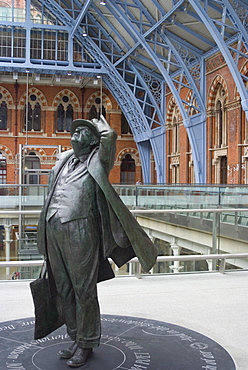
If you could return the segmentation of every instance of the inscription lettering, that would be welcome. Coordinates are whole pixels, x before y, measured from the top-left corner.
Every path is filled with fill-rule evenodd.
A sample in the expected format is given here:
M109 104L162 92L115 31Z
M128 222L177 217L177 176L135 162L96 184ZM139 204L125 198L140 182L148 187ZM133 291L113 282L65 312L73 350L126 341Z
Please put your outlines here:
M131 350L134 350L143 349L143 347L134 342L130 341L123 341L120 343L125 344L125 347L127 347Z
M16 348L9 354L7 358L12 359L17 359L19 356L21 354L27 349L31 347L32 345L33 344L26 343L22 345L21 345Z
M23 370L27 370L26 369L21 363L13 363L11 364L7 363L6 366L7 364L7 369Z
M199 352L206 358L213 359L214 357L211 352L207 352L201 351Z
M203 349L207 349L208 347L208 345L204 343L196 342L192 344L191 343L190 347L196 349L200 349L198 350Z
M166 340L170 340L170 337L176 337L181 340L186 342L187 346L196 351L198 356L198 361L201 360L200 369L205 370L218 370L219 368L217 359L215 359L214 354L211 352L208 344L203 342L198 342L196 338L177 330L175 330L171 327L156 324L145 321L141 321L129 319L102 318L102 321L105 321L115 323L117 322L132 326L135 328L140 327L142 332L153 336L168 337ZM149 348L144 348L142 345L124 337L120 337L111 335L102 335L101 340L103 345L112 342L126 352L127 349L133 352L131 357L132 361L127 370L148 370L152 364L151 354L145 351ZM24 343L13 349L14 350L8 349L11 351L6 359L6 369L19 370L26 370L26 369L21 362L24 351L32 347L40 348L40 345L45 348L50 346L52 341L58 341L65 340L69 338L68 334L51 335L37 340L32 340L28 343ZM22 327L29 327L36 322L33 320L20 322L18 325ZM18 328L13 325L3 325L0 329L0 331L15 330ZM130 357L130 352L125 354ZM8 358L12 363L7 362Z
M203 355L203 359L201 356L201 360L206 362L206 366L201 366L203 367L201 368L208 369L217 369L217 365L213 355L211 352L207 352L201 351L199 352ZM205 367L207 366L211 366L209 367Z
M139 364L149 366L150 362L150 354L148 353L138 353L134 352L134 354L136 358L135 364Z
M213 359L214 360L201 358L201 360L205 361L207 364L216 365L216 361Z
M24 326L34 325L35 323L35 322L33 319L32 321L26 322L22 322L21 326L23 327Z
M60 335L54 336L52 335L50 338L49 336L39 339L30 341L32 342L29 342L33 345L40 344L38 343L43 343L55 340L62 339L60 340L68 339L69 337L69 335L67 334L62 335L64 334Z
M10 325L6 326L0 327L0 331L10 330L14 330L16 328L12 325Z

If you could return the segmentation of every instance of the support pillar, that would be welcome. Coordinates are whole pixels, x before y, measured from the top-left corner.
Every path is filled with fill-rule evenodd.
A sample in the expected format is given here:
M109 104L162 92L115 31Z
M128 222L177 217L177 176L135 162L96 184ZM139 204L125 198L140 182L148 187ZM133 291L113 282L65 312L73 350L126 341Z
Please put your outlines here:
M213 261L215 260L210 259L208 260L206 260L206 261L208 265L208 271L213 271Z
M173 252L174 257L175 256L179 256L180 255L181 247L177 245L176 240L175 242L175 238L171 244L171 248ZM180 271L183 267L184 266L180 266L180 261L174 261L174 264L170 266L170 269L175 273L179 273Z

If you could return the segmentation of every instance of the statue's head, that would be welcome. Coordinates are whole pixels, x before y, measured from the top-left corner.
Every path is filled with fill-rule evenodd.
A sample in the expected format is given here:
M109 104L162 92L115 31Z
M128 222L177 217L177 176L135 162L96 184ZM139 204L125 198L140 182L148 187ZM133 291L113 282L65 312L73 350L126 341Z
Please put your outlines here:
M99 144L100 136L98 129L95 123L89 120L79 119L77 119L72 122L71 127L70 134L71 132L71 143L74 150L76 156L78 157L84 154L90 153L93 148Z
M82 126L87 127L93 132L95 136L99 138L100 136L98 129L96 125L93 121L81 119L75 119L71 124L70 132L71 136L72 137L77 127Z

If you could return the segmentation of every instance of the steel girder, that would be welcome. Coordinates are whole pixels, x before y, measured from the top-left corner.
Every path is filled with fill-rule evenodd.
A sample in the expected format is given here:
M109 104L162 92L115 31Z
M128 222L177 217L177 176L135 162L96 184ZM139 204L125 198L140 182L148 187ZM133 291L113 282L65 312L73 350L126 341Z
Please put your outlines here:
M136 48L140 46L144 49L152 61L154 66L162 76L172 92L175 99L180 108L183 119L189 135L195 166L196 182L205 182L205 146L202 145L205 143L205 125L203 124L205 115L205 106L201 95L183 59L177 51L175 46L169 40L163 33L162 25L171 15L172 11L162 16L159 22L155 22L153 18L141 5L139 1L133 1L139 7L140 11L145 13L146 28L149 20L149 30L142 34L137 32L132 22L136 23L136 19L133 19L131 13L127 11L125 2L120 5L120 9L117 9L112 1L108 1L108 6L116 16L120 18L123 26L128 28L131 35L136 43ZM149 139L153 150L157 169L165 168L164 161L161 163L161 158L164 157L164 146L162 145L158 146L158 140ZM185 109L184 105L188 105L192 110L192 101L196 100L195 107L199 112L194 118L194 121L190 118ZM181 89L186 86L192 92L190 102L185 101L183 102L180 96ZM172 78L168 72L171 65L177 66L180 71L180 77ZM168 58L161 56L158 49L167 49L168 53ZM160 162L158 166L156 158L159 149L163 151L160 155ZM173 10L178 8L185 2L179 1ZM145 30L145 26L141 21L138 28ZM148 36L153 35L152 39ZM193 55L192 51L190 54Z
M228 66L237 86L237 89L241 97L241 104L248 120L248 92L245 83L247 81L247 77L242 75L238 69L237 65L241 55L247 58L248 48L248 35L247 30L248 26L247 24L248 14L246 8L246 17L242 22L235 10L235 7L238 11L237 1L220 0L218 1L206 0L202 3L196 0L189 0L192 6L196 9L197 13L207 27L219 48L219 49L224 57ZM218 10L215 3L221 6L221 21L212 20L205 9L208 7ZM236 47L230 44L230 39L228 43L225 35L229 29L235 30L236 34L235 38L237 39ZM241 47L245 48L245 52L241 51Z
M195 1L174 0L170 9L165 10L165 4L161 5L157 0L150 0L157 11L156 15L149 6L145 7L142 1L137 0L121 1L108 0L106 10L119 22L120 28L115 27L115 23L106 15L102 13L95 0L86 0L83 4L77 0L33 0L32 2L44 17L48 16L50 21L46 24L34 24L28 16L25 22L0 22L0 26L22 29L26 34L26 54L24 59L10 57L0 62L0 70L27 70L42 73L65 73L69 70L75 74L92 76L98 74L103 75L103 80L121 107L131 127L140 152L145 182L150 182L150 155L153 150L157 174L157 182L165 183L165 120L166 92L171 92L180 110L190 141L194 162L196 182L202 183L206 182L206 151L205 114L206 110L205 61L206 57L220 50L224 57L237 85L241 98L243 109L248 113L248 100L245 85L247 78L239 72L237 64L240 57L247 58L247 5L241 0ZM68 43L67 58L63 60L52 60L48 61L31 59L30 53L31 33L34 29L68 33ZM175 18L186 10L187 14L198 22L204 23L207 31L211 33L211 38L203 33L199 33L178 18ZM189 40L178 37L175 32L170 31L168 25L173 24L206 46L207 52L196 46ZM88 60L77 63L73 60L73 42L82 45L82 51ZM130 41L122 35L121 26L124 31L128 30ZM88 36L83 36L82 27L86 27ZM187 90L187 98L182 99L182 93ZM30 9L30 0L27 0L27 10ZM219 14L219 18L212 16L213 13Z

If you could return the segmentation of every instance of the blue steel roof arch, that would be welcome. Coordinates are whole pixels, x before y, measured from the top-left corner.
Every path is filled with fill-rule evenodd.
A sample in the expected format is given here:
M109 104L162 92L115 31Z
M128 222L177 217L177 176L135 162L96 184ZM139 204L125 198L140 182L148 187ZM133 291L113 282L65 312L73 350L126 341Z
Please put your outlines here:
M84 5L84 6L79 14L76 19L76 21L70 33L70 35L72 38L77 29L79 27L82 20L87 13L88 10L92 2L92 0L86 0L85 4Z
M150 71L145 71L143 67L143 69L138 70L138 64L135 68L135 64L128 60L122 63L121 66L119 63L117 70L125 81L133 93L135 98L140 105L146 117L148 124L151 130L155 126L163 126L163 116L162 111L163 107L162 100L163 81L150 73ZM152 80L152 84L148 82Z
M132 99L132 93L125 82L113 67L109 61L104 55L94 42L89 39L89 37L85 37L83 36L81 28L76 28L74 34L91 53L100 63L100 64L105 66L106 70L110 73L108 75L109 79L114 78L118 81L115 85L115 90L119 85L119 89L121 85L122 95L126 90L128 97L127 101L134 103L135 107L134 111L139 112L138 119L135 121L140 123L138 125L134 125L132 120L130 121L131 127L133 130L134 136L137 140L137 136L143 135L145 131L146 132L150 131L149 124L148 126L143 113L139 106L136 102L133 96ZM62 10L61 11L63 16L59 15L60 20L62 23L65 15L66 17L67 23L71 24L74 30L74 21L70 18L69 14ZM41 0L50 3L54 0ZM121 94L120 94L117 101L121 103L120 98ZM139 137L139 139L147 139L147 137ZM107 76L103 77L104 81L108 79L105 77ZM114 94L114 93L112 88L110 91Z
M162 139L163 144L159 143L161 149L158 153L158 146L153 144L157 139L157 135L153 135L150 127L147 127L147 122L144 113L134 97L132 92L124 80L111 64L94 42L89 38L84 38L84 43L87 48L102 64L107 69L109 69L109 73L102 76L103 82L116 99L127 119L130 125L139 149L143 172L144 183L149 183L151 174L150 171L150 152L150 148L153 149L156 166L158 166L157 179L158 183L164 183L165 179L164 144L164 140ZM161 143L161 132L159 136Z
M215 45L215 43L203 35L196 32L192 30L186 25L185 25L180 22L176 20L174 22L175 25L183 31L184 31L199 39L210 46L210 47L214 47ZM199 17L196 17L195 13L190 12L188 12L193 18L200 19ZM179 6L178 8L180 11L181 7L181 6Z
M184 122L185 126L187 129L192 150L195 166L195 176L197 182L205 182L205 160L204 153L201 149L205 147L205 114L203 111L193 119L189 117L184 107L184 104L177 89L168 72L164 68L162 64L158 58L156 54L148 44L146 38L140 34L138 34L133 26L131 21L127 18L124 12L114 6L111 0L108 3L108 8L112 10L115 15L119 17L125 26L129 28L136 43L140 43L150 56L156 66L159 70L164 79L170 88L174 97L176 100L182 115ZM202 99L197 90L197 97L200 97L200 101L202 104ZM178 1L177 7L183 3L183 1ZM204 128L200 130L198 128L199 125L204 126ZM155 28L157 26L151 25ZM193 127L197 127L197 130Z
M196 152L196 148L194 144L192 142L192 147L194 152ZM70 25L71 21L72 20L68 19L68 13L66 18L67 20L67 24L69 23ZM178 101L178 102L180 106L180 101L179 94L176 94L179 96L177 96L179 100ZM76 33L75 25L73 25L73 32L75 31ZM145 40L144 38L143 42L141 39L142 42L141 42L144 47ZM155 61L156 57L155 54L153 54L153 58ZM181 102L181 108L183 108L183 102ZM199 157L198 153L196 153L195 156L198 157ZM52 0L50 0L49 3L50 5L52 1ZM171 86L170 87L173 91L173 86ZM164 79L168 81L168 77L167 75L167 79ZM174 97L175 95L175 91L177 90L174 90ZM162 156L163 155L160 155L160 160ZM162 74L164 75L164 70ZM172 81L169 81L169 85L170 83ZM197 166L197 161L196 163L196 168ZM179 5L182 3L181 1ZM80 17L80 15L77 16ZM194 139L190 140L193 141L193 140ZM199 170L198 173L200 172ZM191 136L193 136L192 134ZM143 138L142 139L143 141Z
M180 65L183 66L183 70L187 79L190 84L191 88L195 95L199 105L199 110L203 113L205 110L205 105L204 98L198 89L198 88L189 70L189 66L186 66L185 61L179 51L178 51L173 43L165 33L162 37L166 42L169 47L173 52L176 56L177 60L178 60ZM199 63L201 61L200 60L197 62ZM200 58L198 55L199 59L200 59ZM186 87L189 88L189 86Z
M163 164L160 157L164 124L163 120L165 100L158 104L155 95L145 78L157 74L157 80L165 81L165 85L161 84L164 89L167 84L179 107L189 134L192 150L195 154L194 161L197 174L204 170L204 150L205 132L204 102L205 92L205 59L220 50L226 59L229 69L233 75L240 94L243 108L248 116L248 100L245 85L248 78L239 72L237 62L240 57L247 58L248 3L242 0L191 0L187 1L179 0L165 1L151 0L147 3L139 0L108 0L106 7L101 7L98 0L41 0L43 12L51 15L52 24L33 24L29 19L25 22L5 22L7 26L20 27L27 30L27 38L26 59L6 60L0 59L0 70L23 70L27 68L45 73L64 73L70 68L74 74L92 75L101 74L108 84L108 74L113 80L122 78L126 85L127 97L132 92L131 98L137 98L137 105L131 107L131 111L138 109L138 122L133 115L133 126L136 130L138 146L143 147L142 156L149 159L150 145L155 153L156 167ZM66 30L70 36L68 51L69 55L68 63L64 60L46 61L30 59L30 31L32 29ZM78 40L78 49L83 57L83 50L89 48L89 58L81 64L73 60L73 43ZM188 95L188 99L182 100L180 94L182 88L186 88L193 93ZM99 49L93 53L90 46L86 46L86 39L93 41ZM132 25L131 33L122 34L122 27L128 24L128 20ZM183 48L198 56L189 61L185 56ZM164 39L160 33L163 23L169 24ZM88 38L83 38L81 30L84 25L88 30ZM106 53L108 63L102 63L100 52ZM117 18L114 11L122 9L123 18ZM195 177L197 182L204 182L204 175L200 174ZM193 108L198 109L199 114L189 115ZM100 20L102 10L106 26ZM194 22L199 24L200 31L198 36L198 28L194 27ZM149 166L146 166L145 173L149 178ZM138 96L140 90L144 91L144 97ZM88 61L92 61L92 68L88 68ZM27 0L27 7L29 12L30 0ZM159 182L162 179L159 168ZM188 3L184 17L183 13ZM159 48L164 48L160 54ZM55 17L59 14L58 21ZM189 19L193 21L191 26ZM202 32L205 26L206 32ZM194 98L198 93L198 99ZM34 0L38 5L38 0Z
M126 62L124 68L119 62L116 66L116 68L122 76L130 88L134 93L134 95L139 102L141 106L145 106L142 109L145 114L150 128L152 128L153 122L158 125L164 125L162 112L161 109L163 108L163 104L160 104L160 108L154 98L153 94L152 93L148 88L147 84L145 84L141 74L136 73L136 74L133 73L132 68L128 70L127 64ZM147 102L147 104L145 99L141 99L135 94L135 90L139 88L140 83L144 88L145 85L146 89L146 93L149 97L149 101L153 101L153 105L152 107L156 114L153 114L154 117L157 116L159 117L159 120L151 119L150 115L149 114L147 116L146 111L148 114L149 107L152 104ZM133 81L135 82L130 82L126 77L127 73L131 74L131 72L134 76ZM98 24L100 29L104 28L95 20L94 24ZM93 8L98 15L99 13L94 5ZM131 67L132 63L131 60L128 60L128 63ZM136 82L138 76L140 81L138 85ZM107 22L106 17L105 18L103 14L102 17L103 18L105 22ZM162 79L160 78L159 84L162 85ZM93 19L92 15L90 19ZM118 52L121 52L120 48Z
M164 122L163 117L158 106L151 93L150 89L146 89L150 100L155 102L154 103L152 108L154 112L156 108L156 115L153 111L153 116L151 117L146 114L146 109L150 104L146 104L143 110L149 124L150 129L152 129L153 121L162 126L162 130L163 131L159 130L160 136L160 140L158 138L158 127L155 131L154 134L150 135L145 139L150 140L153 149L156 165L156 167L161 169L158 175L159 182L165 182L165 176L164 172L165 164L164 156L165 152L164 149L164 145L154 145L154 141L159 142L157 141L164 141ZM134 93L137 88L135 82L132 84L123 76L126 82ZM143 137L142 137L136 135L137 142L144 141ZM138 74L139 78L141 84L147 88L147 85L142 82L142 78L140 74ZM121 72L121 63L117 63L116 69ZM158 114L159 122L153 120ZM145 146L141 145L143 146L138 146L140 151ZM158 152L158 147L159 147L161 152ZM137 75L136 73L136 78L134 79L136 82ZM139 101L138 97L136 96L137 100ZM164 104L161 105L164 106ZM129 64L130 66L130 61ZM125 72L126 74L126 69Z
M103 18L106 23L112 31L113 32L118 35L118 37L125 46L126 49L130 48L128 44L122 36L112 25L104 15L100 11L93 3L92 6L92 7L97 14ZM88 16L92 21L96 22L98 26L101 30L105 36L109 36L107 32L102 25L98 22L97 22L96 18L94 18L92 14L89 14ZM123 51L117 44L113 39L112 41L114 44L116 49L119 49L119 53L121 53ZM112 63L115 63L115 61L112 61Z
M161 77L147 69L139 64L134 62L135 63L131 63L131 68L138 77L143 87L148 87L147 92L151 101L151 102L156 109L159 119L160 124L162 124L164 120L165 109L163 97L164 95L164 88L163 79L161 79Z
M222 37L227 34L226 29L234 30L237 34L240 34L240 37L238 38L240 42L244 42L245 45L246 43L246 49L248 49L248 35L243 23L244 23L245 19L247 19L248 21L248 9L243 8L243 12L245 13L246 18L244 18L242 23L240 18L242 15L240 10L240 6L238 5L237 1L230 1L222 0L223 5L222 9L216 6L215 2L211 1L209 1L209 6L219 12L222 16L222 21L214 20L214 23L219 25L220 28L221 26L221 33ZM232 21L233 25L231 25L225 22L227 18L228 17ZM240 50L236 50L237 54ZM227 37L230 39L231 35Z
M149 184L151 175L150 168L150 161L147 162L147 159L150 155L150 148L152 148L156 165L158 169L157 174L157 179L158 183L165 183L165 168L164 131L159 130L159 133L153 134L152 130L149 126L145 115L128 85L118 72L109 61L108 59L91 39L80 35L84 45L88 50L100 63L109 72L102 76L103 82L116 99L127 119L134 135L134 138L137 143L142 164L144 182ZM143 142L148 142L145 146ZM159 145L154 145L154 143L159 143ZM75 35L79 37L76 33Z
M108 8L111 9L112 13L119 17L121 23L122 21L123 25L129 29L129 34L132 34L132 36L137 44L138 45L140 44L144 48L151 58L153 62L154 66L156 66L160 72L164 79L168 84L175 95L175 99L176 99L178 104L181 109L183 114L184 108L183 110L183 105L179 96L169 76L168 72L164 69L162 64L161 63L158 59L156 54L155 53L151 48L146 41L146 37L142 35L137 33L131 22L125 15L125 13L115 7L115 5L112 0L109 0L107 4ZM181 4L182 0L180 0Z
M229 50L228 46L223 38L223 35L215 25L213 21L207 13L207 11L203 8L209 6L213 2L206 0L204 0L204 7L199 3L201 2L194 0L189 0L190 4L192 5L199 15L211 34L219 48L220 52L222 53L231 72L237 86L238 91L241 97L241 103L244 111L248 120L248 93L245 85L242 79L242 77L232 56ZM226 0L219 0L218 3L220 5L224 8L224 7L228 6L228 9L234 18L234 10L231 6L230 2ZM244 31L241 30L243 29L241 26L240 31L243 37ZM235 21L238 22L237 18L235 16Z
M91 42L90 54L95 56L101 64L108 67L106 69L102 68L101 74L104 69L105 73L109 72L107 78L106 75L103 79L105 83L116 98L127 118L134 134L134 137L137 142L144 141L149 141L149 139L152 135L150 126L147 122L146 117L144 113L124 80L120 82L121 78L117 70L111 67L109 60L106 57L103 64L102 60L99 56L101 53L99 48L97 53L92 53L92 44ZM87 47L86 39L82 34L82 29L78 26L82 20L79 11L73 20L68 13L64 9L60 8L56 13L60 22L66 26L68 30L73 32L71 39L75 36ZM158 168L162 168L163 170L158 179L159 182L165 182L164 167L158 161L164 158L164 151L159 156L155 154L155 161ZM54 11L57 6L55 1L51 0L44 0L45 5L49 11ZM150 173L146 164L142 164L148 169L144 171L144 178L145 182L150 182ZM72 40L69 47L71 55L69 58L70 62L68 68L73 69ZM117 92L121 85L121 94L118 95ZM31 27L26 25L29 35ZM147 154L142 153L141 158L147 157ZM139 150L144 150L142 145ZM25 64L29 66L29 61ZM118 82L113 83L114 79ZM29 4L30 0L27 0ZM146 146L146 150L148 150Z

